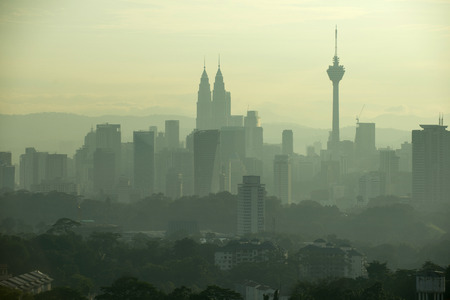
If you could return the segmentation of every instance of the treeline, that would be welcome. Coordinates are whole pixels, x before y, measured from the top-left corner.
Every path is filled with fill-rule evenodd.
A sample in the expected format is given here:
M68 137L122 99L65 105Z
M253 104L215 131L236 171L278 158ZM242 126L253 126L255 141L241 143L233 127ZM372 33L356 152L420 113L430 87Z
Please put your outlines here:
M330 279L317 282L298 282L298 262L294 253L284 262L270 262L241 264L229 271L221 271L214 264L214 253L218 246L211 244L200 244L190 239L184 239L176 241L151 239L139 233L128 244L120 240L120 235L113 233L93 233L87 239L75 234L67 227L65 231L56 230L43 234L26 238L16 236L0 235L0 261L8 264L10 273L17 275L38 269L54 279L53 286L66 289L56 289L55 293L75 293L83 296L90 295L97 295L99 299L215 299L218 298L198 298L206 291L233 291L236 284L248 279L279 289L293 299L325 300L330 299L362 300L373 299L396 299L415 300L415 280L416 270L401 269L393 271L388 268L387 264L374 261L367 265L369 278L345 279ZM121 288L135 291L137 287L144 287L144 293L148 289L158 294L160 298L145 297L129 298L114 297L109 293L119 293ZM450 293L450 265L445 270L447 281L447 293ZM435 270L441 268L427 261L421 268ZM179 292L187 298L169 298ZM1 293L11 292L0 289L0 298L5 299ZM36 299L59 299L49 297Z
M388 261L393 268L417 268L424 260L431 260L442 265L450 264L450 206L446 209L435 212L421 212L406 204L399 204L399 199L392 197L379 198L378 203L394 203L386 206L371 207L350 213L343 213L336 207L322 206L314 201L306 201L288 206L282 206L280 201L273 197L266 197L266 232L271 235L281 235L285 237L279 241L288 251L297 250L306 241L310 241L320 238L332 239L336 236L346 241L366 254L369 260ZM76 220L94 220L96 224L116 224L124 231L137 231L166 230L169 221L197 221L200 230L225 233L236 233L237 220L237 196L224 192L203 197L189 196L174 201L159 194L128 204L114 202L107 199L103 201L88 199L56 192L46 194L17 191L13 193L7 193L0 196L0 232L7 234L17 234L29 232L43 233L57 220L64 217Z

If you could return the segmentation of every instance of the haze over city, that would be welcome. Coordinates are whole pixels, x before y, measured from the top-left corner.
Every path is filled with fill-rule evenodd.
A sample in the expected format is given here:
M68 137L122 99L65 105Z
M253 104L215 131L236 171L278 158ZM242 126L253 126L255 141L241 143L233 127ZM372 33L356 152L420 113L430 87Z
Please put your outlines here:
M0 112L4 114L24 114L40 112L67 112L92 116L108 114L130 115L171 114L195 117L195 94L204 59L209 73L215 72L219 53L227 89L233 92L232 114L243 114L247 109L258 110L264 122L292 122L316 128L329 128L331 112L330 99L330 83L324 70L334 54L334 28L337 23L339 30L338 53L347 71L341 86L341 126L354 125L356 116L365 103L362 121L383 121L378 127L410 130L413 123L431 123L441 111L448 116L450 89L450 5L448 1L276 1L233 1L221 2L199 1L46 1L2 1L0 13L1 34L0 79Z
M89 1L49 0L8 0L0 2L0 299L148 300L450 300L450 132L447 125L450 119L450 1L427 0L339 1L183 1L107 0Z

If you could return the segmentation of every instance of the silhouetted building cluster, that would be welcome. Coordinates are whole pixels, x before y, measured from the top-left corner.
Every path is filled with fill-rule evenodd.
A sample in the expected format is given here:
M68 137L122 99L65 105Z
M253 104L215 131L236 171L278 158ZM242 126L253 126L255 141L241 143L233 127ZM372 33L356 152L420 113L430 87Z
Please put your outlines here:
M158 127L150 123L148 128L133 131L133 142L122 142L121 124L98 124L86 134L83 145L76 151L73 159L64 154L40 152L30 146L20 157L19 188L42 192L58 191L126 202L160 193L174 199L187 195L207 196L211 193L225 191L239 195L238 234L256 233L264 230L264 204L264 194L274 195L285 205L310 199L325 205L335 205L344 210L375 203L382 196L394 195L413 200L414 204L437 205L450 202L450 157L449 134L441 119L438 125L421 125L423 130L413 130L412 143L404 142L399 149L376 149L376 124L359 122L357 118L354 140L341 140L339 130L339 84L346 70L339 63L336 41L335 55L327 73L333 84L333 101L332 128L326 149L323 149L320 141L308 146L304 155L296 153L293 130L287 128L280 133L280 144L264 143L261 119L257 111L247 111L245 115L231 115L231 93L225 89L224 78L219 64L212 90L204 67L198 90L196 128L182 141L180 135L180 120L166 120L164 131L158 131ZM0 188L15 189L15 169L9 152L0 152Z

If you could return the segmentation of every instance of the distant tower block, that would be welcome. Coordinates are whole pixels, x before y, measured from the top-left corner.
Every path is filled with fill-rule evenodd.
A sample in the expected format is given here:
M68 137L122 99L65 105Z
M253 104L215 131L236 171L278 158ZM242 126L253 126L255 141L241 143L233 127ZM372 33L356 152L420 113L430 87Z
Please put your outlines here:
M165 135L166 139L167 147L171 150L179 148L179 120L166 120L165 123Z
M339 131L339 83L343 76L345 72L344 66L339 65L339 58L337 55L337 27L335 30L335 54L333 58L333 65L330 65L327 71L329 78L333 84L333 109L332 130L328 146L328 150L337 150L340 138Z
M238 196L237 227L238 235L253 234L264 232L265 228L265 185L260 183L260 176L243 176L243 183L238 185Z
M293 131L291 130L283 130L282 135L282 154L287 155L292 155L293 153Z

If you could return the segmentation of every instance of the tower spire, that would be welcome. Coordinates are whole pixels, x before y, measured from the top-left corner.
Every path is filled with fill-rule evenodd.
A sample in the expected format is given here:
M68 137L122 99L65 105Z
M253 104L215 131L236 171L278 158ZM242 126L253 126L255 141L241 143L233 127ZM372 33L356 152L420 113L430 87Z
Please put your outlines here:
M205 54L204 56L204 71L206 66L205 59Z
M337 56L337 26L336 24L335 31L335 56Z
M218 56L218 67L220 70L220 53Z

